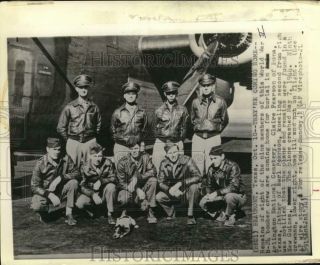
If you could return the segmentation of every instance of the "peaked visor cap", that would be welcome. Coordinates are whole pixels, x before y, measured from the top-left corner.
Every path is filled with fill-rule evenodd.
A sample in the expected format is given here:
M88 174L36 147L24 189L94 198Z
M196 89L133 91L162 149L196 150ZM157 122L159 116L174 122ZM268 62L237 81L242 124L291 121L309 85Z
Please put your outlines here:
M181 85L177 82L173 81L168 81L170 82L165 82L167 83L163 84L162 88L163 92L177 92L180 86Z
M73 82L76 87L80 87L91 86L93 84L93 80L92 79L89 75L83 74L76 76L73 81Z
M199 84L202 85L211 85L216 83L216 78L215 76L208 74L206 74L202 76L199 80Z
M126 83L122 86L123 92L123 94L130 92L133 92L138 93L140 90L140 86L136 83L132 82L128 82Z

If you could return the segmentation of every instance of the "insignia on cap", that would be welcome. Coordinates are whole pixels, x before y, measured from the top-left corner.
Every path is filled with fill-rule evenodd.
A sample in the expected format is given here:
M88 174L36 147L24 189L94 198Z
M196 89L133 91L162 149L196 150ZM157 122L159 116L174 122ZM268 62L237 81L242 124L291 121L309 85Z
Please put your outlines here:
M162 88L163 92L170 92L177 91L180 86L181 85L177 82L173 81L169 81L167 82L164 84L163 84Z
M125 83L122 87L123 91L124 94L130 92L134 92L138 93L140 90L140 86L137 84L133 82L129 82Z
M202 76L199 80L199 84L202 85L208 85L215 84L216 82L216 77L212 75L208 74L206 74Z
M81 87L88 86L92 85L93 82L91 77L90 76L85 74L81 74L81 75L76 76L73 81L73 82L76 87Z

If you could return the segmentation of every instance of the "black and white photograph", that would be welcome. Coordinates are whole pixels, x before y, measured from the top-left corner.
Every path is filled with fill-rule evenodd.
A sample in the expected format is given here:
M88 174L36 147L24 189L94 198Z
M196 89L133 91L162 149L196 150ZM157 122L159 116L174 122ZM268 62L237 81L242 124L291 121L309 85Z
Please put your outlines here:
M123 36L29 37L7 38L10 132L13 239L14 256L27 258L39 255L48 258L58 255L87 254L89 258L94 251L126 251L165 251L169 249L182 251L217 250L252 250L251 132L252 128L252 32L228 33L211 33L192 34Z
M10 265L31 264L86 264L90 262L143 264L218 263L306 263L319 261L320 182L318 162L320 157L320 96L318 82L320 50L315 48L319 40L320 27L317 23L320 9L309 2L281 1L245 2L231 1L193 2L170 1L156 2L22 2L0 3L0 144L1 264Z

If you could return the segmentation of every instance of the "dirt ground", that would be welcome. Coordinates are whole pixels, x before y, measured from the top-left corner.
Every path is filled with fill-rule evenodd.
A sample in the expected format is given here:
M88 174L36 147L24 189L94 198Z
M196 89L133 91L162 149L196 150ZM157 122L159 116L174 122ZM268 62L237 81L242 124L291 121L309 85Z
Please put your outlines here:
M112 239L114 228L107 224L106 218L102 216L98 218L92 219L78 216L78 225L71 227L66 225L63 217L49 223L41 223L38 216L30 208L30 198L17 200L13 200L13 215L14 255L63 254L84 253L90 253L92 248L96 246L103 246L104 249L123 250L164 250L171 248L186 250L241 249L252 249L251 226L251 175L243 175L243 179L248 199L247 203L244 208L246 215L243 219L239 220L234 227L226 227L221 223L213 221L201 215L197 218L197 224L194 226L186 226L187 216L183 213L179 214L175 220L171 221L167 221L163 216L159 216L158 224L148 224L144 216L140 216L135 219L140 227L127 236L121 239Z

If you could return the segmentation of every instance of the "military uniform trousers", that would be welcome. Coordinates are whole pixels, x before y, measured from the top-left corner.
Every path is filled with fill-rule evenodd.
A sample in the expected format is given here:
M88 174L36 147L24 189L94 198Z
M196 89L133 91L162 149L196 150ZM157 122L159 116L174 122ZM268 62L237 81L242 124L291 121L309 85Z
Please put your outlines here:
M103 203L106 203L107 209L109 213L115 212L114 211L114 203L116 199L116 185L112 183L108 183L103 189L100 195ZM94 203L93 199L88 196L84 194L81 194L78 198L76 204L76 205L79 209L83 209L85 206L89 206L94 205Z
M156 207L156 197L157 179L154 177L150 177L146 182L141 189L145 192L146 196L146 198L150 207ZM138 198L135 193L135 192L132 193L127 190L120 190L119 194L118 195L118 201L120 205L120 207L124 208L130 203L138 203Z
M206 139L202 138L195 134L194 133L192 140L192 157L194 160L199 169L201 174L205 173L204 172L204 165L206 164L205 172L207 172L210 165L210 159L209 154L212 147L217 146L221 144L221 138L220 134Z
M73 179L64 184L62 184L58 185L56 189L53 193L60 198L61 203L66 200L66 207L72 208L74 207L75 199L78 189L78 181L74 179ZM49 210L49 205L51 202L49 199L43 196L36 194L32 197L31 209L32 209L37 212L48 212Z
M206 199L206 196L203 197L200 202L199 205L202 209L207 210L211 210L207 208L215 209L212 211L216 211L220 210L225 207L225 203L226 204L226 208L225 213L230 216L234 213L236 209L240 210L242 206L246 203L247 199L245 194L232 193L228 193L225 195L216 197L215 200L211 201ZM220 203L223 202L222 204Z
M82 160L83 161L87 161L88 158L90 153L90 147L96 143L96 138L94 138L86 142L82 143L80 142L69 138L67 141L66 146L66 151L67 153L71 158L77 167L79 167Z
M160 165L163 159L165 158L166 154L164 147L165 147L166 143L157 138L153 147L152 162L156 168L158 174L159 172ZM180 141L176 143L178 147L181 154L184 154L184 146L182 141Z
M200 184L198 183L196 184L192 184L186 189L184 194L181 197L180 201L183 201L187 203L188 207L188 216L193 216L194 206L198 204L199 200L200 192ZM157 193L156 198L157 201L164 210L168 216L172 216L174 212L174 202L178 200L177 199L172 197L168 194L162 191L161 191Z

